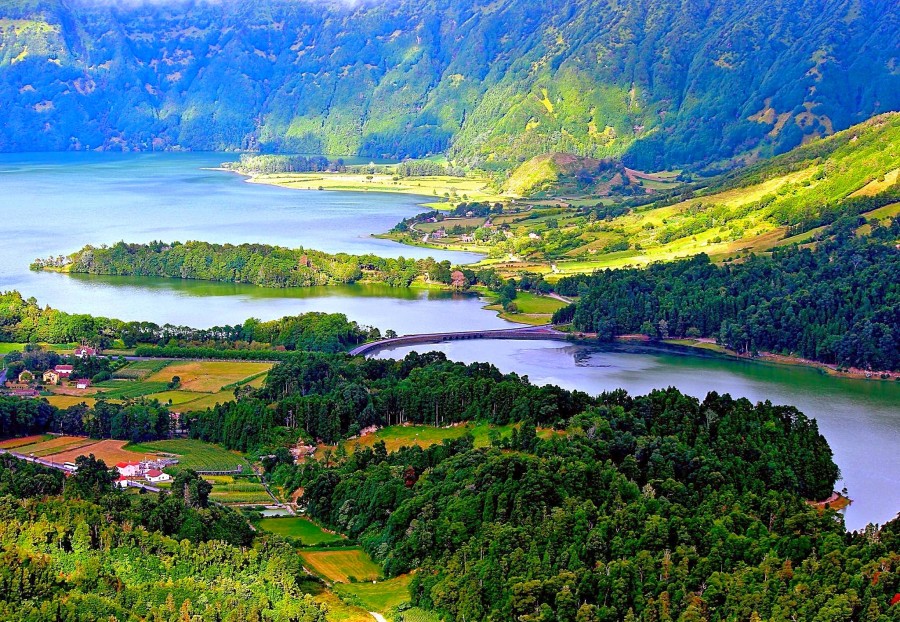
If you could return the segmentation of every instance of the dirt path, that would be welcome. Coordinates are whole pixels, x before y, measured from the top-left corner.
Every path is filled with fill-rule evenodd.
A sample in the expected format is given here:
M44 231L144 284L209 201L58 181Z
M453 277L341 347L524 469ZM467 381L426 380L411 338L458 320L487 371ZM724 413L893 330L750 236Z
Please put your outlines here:
M372 617L378 622L387 622L386 618L382 615L376 612L369 612Z

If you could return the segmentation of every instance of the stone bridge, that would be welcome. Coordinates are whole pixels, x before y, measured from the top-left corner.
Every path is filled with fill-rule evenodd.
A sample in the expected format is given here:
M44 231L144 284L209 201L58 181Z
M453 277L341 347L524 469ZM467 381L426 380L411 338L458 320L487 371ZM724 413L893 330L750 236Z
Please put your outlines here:
M550 325L543 325L539 326L520 327L505 329L419 334L407 335L364 344L350 351L350 355L367 355L385 348L406 345L433 344L461 340L488 339L512 339L516 340L533 339L556 339L565 338L567 334L555 329Z

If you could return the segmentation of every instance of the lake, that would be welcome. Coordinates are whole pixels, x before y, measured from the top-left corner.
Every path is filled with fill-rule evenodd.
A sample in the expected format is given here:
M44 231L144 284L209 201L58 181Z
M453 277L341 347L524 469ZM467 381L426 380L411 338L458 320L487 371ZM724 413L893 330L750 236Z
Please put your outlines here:
M475 296L371 286L277 290L225 283L120 277L74 276L29 271L28 266L35 258L74 252L87 244L111 244L121 240L131 242L199 240L222 243L260 242L296 248L302 246L330 252L371 253L383 256L433 257L459 264L478 260L476 254L415 248L370 236L385 231L404 218L424 210L419 204L427 198L399 194L299 191L245 183L240 175L207 169L237 157L229 154L154 154L52 153L48 154L0 154L0 216L4 223L4 252L0 258L0 290L18 289L23 295L62 310L117 318L204 327L239 323L250 317L269 319L311 311L342 311L355 321L383 329L427 331L506 327L511 324L481 309L484 303Z
M859 529L871 522L883 523L895 517L900 510L900 388L899 382L871 381L830 377L813 368L772 364L684 352L677 349L654 349L643 347L603 347L552 341L475 340L455 341L432 345L406 346L382 350L375 356L401 358L412 351L442 351L451 359L462 362L491 362L502 371L526 375L535 384L551 384L595 394L622 387L633 395L643 395L654 389L675 386L684 393L703 399L710 390L747 398L754 402L768 400L777 404L790 404L817 420L820 430L828 440L844 477L837 487L846 486L854 502L845 513L847 528Z
M418 198L399 194L298 191L248 184L235 174L203 169L233 158L227 154L66 154L0 155L0 215L4 219L3 254L0 258L0 290L17 289L24 295L65 311L199 327L239 323L249 317L269 319L311 311L341 312L361 324L408 333L487 329L513 326L487 310L477 296L369 285L281 290L236 284L170 279L67 275L28 271L33 258L70 253L87 244L195 239L213 242L256 242L390 256L422 257L430 255L456 263L472 262L478 256L413 248L370 237L421 209ZM855 501L845 516L850 529L893 518L900 507L900 383L833 379L811 369L645 350L606 350L551 341L467 341L415 348L441 350L457 361L490 361L504 371L528 375L532 380L595 393L622 386L634 395L670 385L701 398L711 391L794 405L818 420L843 471L845 483ZM413 348L400 348L380 355L401 356Z

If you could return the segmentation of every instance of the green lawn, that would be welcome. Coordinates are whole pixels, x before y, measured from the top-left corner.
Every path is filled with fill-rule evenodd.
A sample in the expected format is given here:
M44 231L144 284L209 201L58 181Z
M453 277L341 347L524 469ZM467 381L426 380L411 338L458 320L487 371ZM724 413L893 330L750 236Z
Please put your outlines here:
M340 535L327 532L312 521L304 517L285 517L281 518L265 518L255 524L261 529L285 537L297 538L306 546L314 546L339 541L343 539Z
M343 584L336 585L334 589L336 593L349 602L362 607L369 611L384 613L393 608L410 600L409 586L412 576L407 574L398 577L374 583L365 583Z
M140 452L160 452L172 454L176 454L179 460L178 467L209 471L230 470L240 465L249 470L246 460L241 454L226 449L214 444L192 439L174 439L136 444L127 446L129 450Z

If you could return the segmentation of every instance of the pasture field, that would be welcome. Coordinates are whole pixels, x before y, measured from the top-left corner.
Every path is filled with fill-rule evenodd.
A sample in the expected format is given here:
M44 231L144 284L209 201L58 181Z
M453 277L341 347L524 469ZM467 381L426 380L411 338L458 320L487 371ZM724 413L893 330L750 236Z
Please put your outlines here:
M206 393L212 393L220 391L223 387L236 383L249 377L268 371L272 365L268 363L245 362L197 361L188 362L174 362L147 378L148 382L167 383L171 381L174 376L179 376L181 384L179 388L183 391Z
M340 583L351 583L351 578L357 581L371 581L379 579L382 574L382 570L368 555L361 547L350 547L346 548L304 549L299 552L304 564L315 573L330 581Z
M44 397L50 404L58 408L64 409L76 405L83 403L90 407L94 406L96 402L95 398L87 396L80 396L56 394Z
M501 437L509 436L512 431L513 425L496 426L486 423L478 423L468 422L463 424L445 427L437 427L425 425L415 425L391 426L382 428L371 434L355 439L344 441L344 445L348 452L352 452L358 447L372 447L380 441L384 441L388 452L394 452L402 447L415 445L424 448L440 443L447 439L454 439L462 437L469 433L474 437L474 447L485 447L489 445L492 429ZM551 429L540 428L537 435L541 438L549 438L558 432Z
M221 471L234 469L239 465L247 469L247 461L240 453L229 450L214 444L192 439L172 439L129 445L128 450L141 453L159 453L172 454L180 460L177 467L208 471Z
M336 585L334 589L336 593L353 604L357 604L367 610L384 613L393 608L410 600L409 587L412 577L409 573L398 577L374 583L357 583Z
M338 541L345 539L340 535L326 531L308 518L302 517L285 517L283 518L265 518L256 523L257 527L266 531L285 537L297 538L306 546L314 546Z
M228 391L224 391L212 394L196 394L196 399L179 404L177 410L184 412L190 412L203 411L207 409L230 401L234 401L234 396L232 392Z

